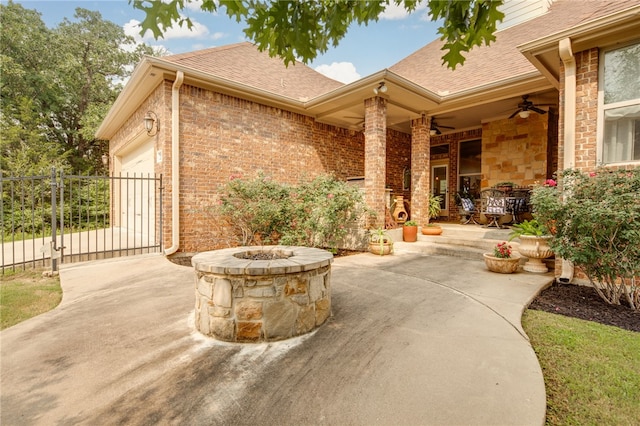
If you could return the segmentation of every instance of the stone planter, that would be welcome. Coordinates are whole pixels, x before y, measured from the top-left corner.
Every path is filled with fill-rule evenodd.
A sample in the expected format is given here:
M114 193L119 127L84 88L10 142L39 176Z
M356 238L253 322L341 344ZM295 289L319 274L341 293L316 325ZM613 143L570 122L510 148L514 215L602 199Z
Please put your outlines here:
M369 251L374 254L379 255L387 255L391 253L392 249L392 241L385 241L382 245L378 242L369 242Z
M334 256L328 251L305 247L275 246L254 246L233 248L200 253L191 258L196 274L195 303L195 326L201 333L224 341L242 342L278 341L311 332L325 322L331 313L331 264Z
M522 268L526 271L537 273L545 273L549 271L543 260L552 256L553 253L549 246L548 242L551 236L519 235L520 243L518 248L518 252L529 259Z
M423 226L421 229L422 234L425 235L438 235L442 234L442 229L441 227L436 225L437 226Z
M494 256L490 253L484 253L483 255L485 263L487 267L490 271L499 273L503 273L507 274L516 272L519 266L520 256L516 254L509 258L499 258Z

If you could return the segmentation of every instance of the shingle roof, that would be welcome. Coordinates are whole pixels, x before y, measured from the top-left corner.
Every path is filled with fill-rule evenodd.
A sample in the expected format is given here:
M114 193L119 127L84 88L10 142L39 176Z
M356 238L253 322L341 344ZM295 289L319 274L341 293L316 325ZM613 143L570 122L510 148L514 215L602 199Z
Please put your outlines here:
M402 76L425 88L442 95L452 94L536 71L535 67L521 54L516 46L628 8L638 4L638 0L588 0L584 1L570 0L558 0L552 4L550 10L545 14L531 20L496 33L496 39L491 45L475 48L465 55L466 59L464 66L458 66L454 72L442 65L442 41L437 40L425 46L389 68L393 72Z
M261 53L251 42L241 43L163 57L163 60L243 84L297 100L312 98L342 86L342 83L329 78L301 63L297 62L286 67L280 58L271 58L266 51Z

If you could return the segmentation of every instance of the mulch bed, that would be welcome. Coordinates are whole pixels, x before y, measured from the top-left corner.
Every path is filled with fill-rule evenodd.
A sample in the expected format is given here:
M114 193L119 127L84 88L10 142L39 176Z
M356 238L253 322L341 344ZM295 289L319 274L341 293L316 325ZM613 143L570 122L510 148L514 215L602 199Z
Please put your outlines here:
M607 325L614 326L631 331L640 332L640 311L634 311L625 304L626 300L622 301L623 305L610 305L600 298L594 289L590 287L570 284L555 284L542 292L528 308L596 322Z

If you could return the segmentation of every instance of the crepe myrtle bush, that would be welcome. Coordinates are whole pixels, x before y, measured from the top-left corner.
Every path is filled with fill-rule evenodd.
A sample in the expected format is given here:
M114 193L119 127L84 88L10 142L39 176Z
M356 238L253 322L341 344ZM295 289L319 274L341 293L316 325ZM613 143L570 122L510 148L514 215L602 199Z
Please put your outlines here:
M247 179L234 176L221 190L219 210L224 219L231 224L239 244L243 245L258 244L275 244L298 245L331 249L335 253L340 240L347 234L349 224L359 219L367 210L364 206L363 195L358 189L330 175L317 176L314 180L294 185L287 185L275 182L260 172L255 178Z
M559 187L543 186L534 188L531 200L534 208L534 216L551 230L553 237L549 244L556 255L571 261L583 271L601 298L611 304L620 304L623 295L632 309L640 311L640 169L626 170L611 170L602 168L588 173L571 169L563 170Z

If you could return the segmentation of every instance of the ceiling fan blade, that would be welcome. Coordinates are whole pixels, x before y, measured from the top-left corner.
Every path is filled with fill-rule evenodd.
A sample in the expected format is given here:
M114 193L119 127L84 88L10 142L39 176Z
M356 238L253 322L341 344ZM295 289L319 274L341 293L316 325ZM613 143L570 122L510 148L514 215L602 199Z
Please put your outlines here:
M522 109L519 109L517 110L512 114L509 116L509 120L510 119L516 116L521 110Z
M548 112L546 111L541 109L534 106L531 106L529 109L539 114L545 114Z
M437 125L437 127L442 128L451 129L455 129L455 127L442 125Z

